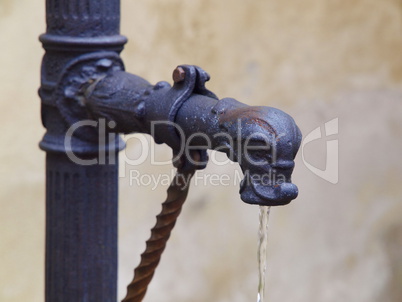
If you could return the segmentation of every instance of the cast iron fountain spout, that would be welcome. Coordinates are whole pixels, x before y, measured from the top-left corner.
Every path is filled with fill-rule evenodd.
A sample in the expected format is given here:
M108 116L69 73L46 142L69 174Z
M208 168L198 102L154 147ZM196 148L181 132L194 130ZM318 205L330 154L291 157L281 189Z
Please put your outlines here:
M244 174L240 190L241 199L249 204L270 205L285 205L297 196L297 187L291 183L291 175L294 165L293 161L300 144L301 134L291 117L278 109L248 106L230 98L219 99L204 86L210 76L198 66L180 65L173 72L174 85L162 81L153 86L142 78L126 72L119 55L126 41L125 37L120 35L120 0L46 0L47 30L40 38L46 52L42 60L40 96L42 101L42 122L47 131L39 145L46 153L46 302L81 301L111 302L117 297L118 151L124 147L117 133L138 132L152 134L156 143L165 143L173 149L174 164L180 172L192 176L195 170L204 168L208 162L207 149L225 152L230 159L239 163ZM174 211L158 217L155 233L162 228L166 241L156 243L152 237L138 269L125 301L140 301L145 294L146 286L140 292L135 285L150 281L154 273L145 269L151 263L155 269L174 223L171 217L177 217L188 190L180 181L169 188L166 207L170 212L172 203L178 205Z
M199 67L186 65L178 66L173 73L174 87L165 82L160 82L153 86L141 78L116 69L110 60L107 70L91 76L87 83L83 83L77 94L82 96L82 108L87 110L88 118L105 118L107 123L113 122L115 126L113 130L122 133L139 132L151 134L157 143L167 143L172 149L176 159L194 149L201 154L201 162L194 163L200 169L205 167L208 159L206 150L211 149L225 152L230 159L239 163L245 176L241 184L240 192L242 200L247 203L272 206L287 204L298 195L297 187L291 183L291 175L294 165L294 158L301 142L301 134L293 119L284 112L274 108L261 106L249 106L230 98L219 99L211 92L205 88L205 82L209 80L208 74ZM187 156L189 165L192 159Z
M205 87L205 82L209 80L208 74L199 67L186 65L178 66L173 73L174 86L170 86L167 82L160 82L153 86L140 77L122 71L112 57L94 61L92 65L98 67L89 73L82 73L80 84L65 89L71 97L65 95L65 99L76 106L76 112L80 112L88 119L102 120L106 123L114 126L110 130L122 133L140 132L151 134L156 143L165 143L173 149L174 163L178 170L178 175L192 176L196 169L204 169L208 161L207 148L225 152L230 159L239 163L245 176L241 184L240 193L242 200L248 203L269 206L287 204L298 195L297 187L291 183L291 175L294 165L294 158L301 142L301 134L294 121L290 116L280 110L268 107L258 107L248 106L230 98L219 99ZM147 247L141 258L141 262L135 271L134 278L128 287L127 295L123 302L140 302L143 298L180 211L189 187L174 181L168 191L168 197L147 242ZM76 132L84 137L92 130L88 127Z

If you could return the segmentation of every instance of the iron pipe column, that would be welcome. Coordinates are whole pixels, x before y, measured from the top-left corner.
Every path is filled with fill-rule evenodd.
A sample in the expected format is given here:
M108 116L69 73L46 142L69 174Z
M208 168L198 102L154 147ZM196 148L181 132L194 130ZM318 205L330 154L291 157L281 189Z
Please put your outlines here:
M120 11L120 0L46 0L46 13L47 31L40 39L46 52L43 58L41 74L41 86L39 92L42 102L42 121L47 130L39 146L46 152L46 236L45 301L49 302L108 301L115 301L117 296L117 217L118 171L117 156L119 147L118 140L108 141L98 136L96 131L85 137L71 136L71 146L66 147L66 135L71 125L63 118L56 105L55 91L63 70L70 61L85 54L101 51L120 53L126 41L125 37L119 35ZM80 160L71 160L68 156L68 152L75 155Z
M119 55L126 41L119 33L120 9L118 0L46 0L47 31L40 39L46 52L43 59L41 85L39 92L42 102L42 121L47 131L39 146L47 153L46 166L46 302L108 302L116 300L117 276L117 207L118 175L117 154L122 145L116 133L138 132L152 134L156 143L165 143L173 149L175 166L186 172L205 168L208 159L206 149L213 149L227 153L230 159L240 163L244 176L239 192L243 201L251 204L268 205L284 205L297 197L298 189L291 181L295 155L301 143L301 134L292 118L280 110L263 106L248 106L230 98L220 99L204 86L210 76L198 66L180 65L173 72L173 87L165 81L152 85L142 78L124 71L124 65ZM197 154L195 163L191 157L181 153L185 150Z

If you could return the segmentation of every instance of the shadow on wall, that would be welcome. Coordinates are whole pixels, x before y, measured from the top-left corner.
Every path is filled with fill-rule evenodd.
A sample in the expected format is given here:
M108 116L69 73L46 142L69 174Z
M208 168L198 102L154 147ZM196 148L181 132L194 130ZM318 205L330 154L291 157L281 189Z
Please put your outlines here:
M402 259L401 255L402 239L402 222L401 224L392 226L383 233L382 237L381 237L387 258L387 261L391 270L389 281L386 287L383 292L376 301L393 302L402 301Z

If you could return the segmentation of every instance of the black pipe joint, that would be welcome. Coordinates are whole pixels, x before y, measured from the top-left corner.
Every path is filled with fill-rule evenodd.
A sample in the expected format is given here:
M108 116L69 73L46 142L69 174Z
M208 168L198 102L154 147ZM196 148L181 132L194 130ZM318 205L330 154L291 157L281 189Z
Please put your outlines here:
M152 85L140 77L125 72L123 64L117 54L112 52L99 52L81 56L73 61L67 66L56 91L57 105L61 114L69 125L86 120L96 120L102 118L113 124L112 131L123 133L137 132L151 134L157 144L165 143L172 148L176 165L190 149L194 152L199 152L200 161L192 162L191 157L187 156L185 164L200 169L204 169L208 161L207 148L227 153L230 159L239 163L244 174L240 190L241 197L246 203L264 205L285 205L298 196L298 188L290 182L294 164L294 158L299 148L302 134L290 116L278 109L262 106L249 106L230 98L218 99L216 95L206 88L205 84L209 79L209 75L199 67L187 65L178 66L173 73L174 86L162 81ZM90 140L97 137L95 128L91 126L82 126L74 132L75 139Z

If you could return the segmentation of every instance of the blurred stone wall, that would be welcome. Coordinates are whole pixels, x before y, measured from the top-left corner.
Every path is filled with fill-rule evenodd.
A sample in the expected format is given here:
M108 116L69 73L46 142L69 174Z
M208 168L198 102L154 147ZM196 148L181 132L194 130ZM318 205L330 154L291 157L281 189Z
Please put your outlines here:
M122 5L122 33L130 39L123 54L127 69L151 81L169 80L175 66L183 63L201 65L213 77L207 86L221 97L230 96L249 104L275 106L293 115L305 136L320 126L324 137L304 146L304 161L299 153L293 178L300 191L299 198L288 206L272 209L270 220L266 295L269 301L316 302L352 301L357 302L402 302L402 162L399 157L402 149L402 0L305 0L301 1L257 0L187 1L169 0L123 0ZM40 121L40 103L37 93L42 48L36 37L45 31L44 1L0 0L0 119L2 127L0 134L0 301L44 301L44 154L36 147L44 131ZM144 301L226 301L237 302L252 301L256 298L258 208L240 202L237 184L221 186L206 181L207 175L226 174L235 179L237 167L229 164L222 166L210 164L206 170L199 173ZM169 174L170 165L154 166L148 161L136 167L124 163L125 158L136 158L142 150L137 137L127 136L128 146L122 155L120 196L119 299L123 297L134 267L138 261L165 194L166 185L154 189L129 178L138 171L142 175ZM328 140L339 140L339 183L332 184L314 174L305 163L325 170L327 144ZM338 117L339 134L325 138L324 124ZM157 159L169 159L169 150L163 146L156 146Z

